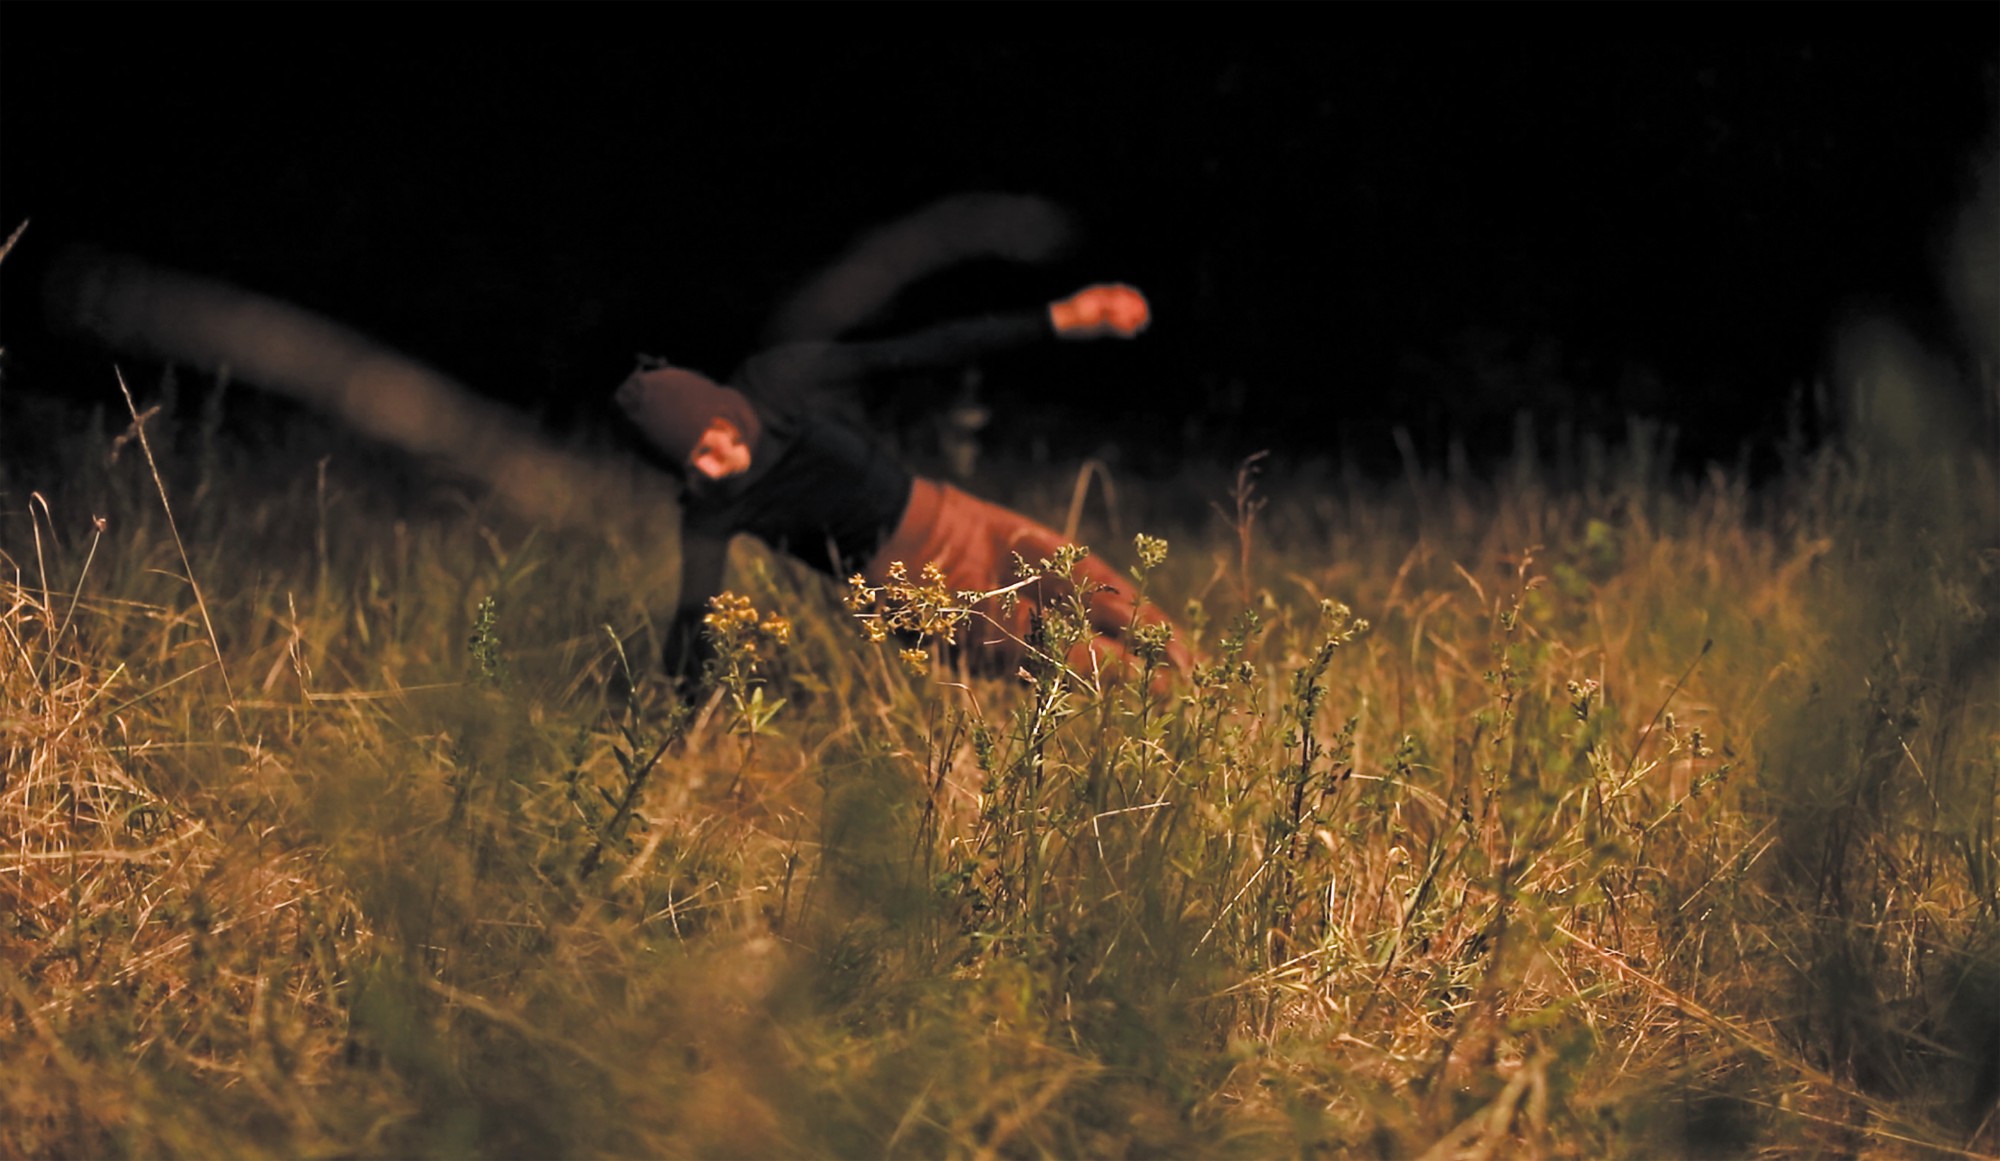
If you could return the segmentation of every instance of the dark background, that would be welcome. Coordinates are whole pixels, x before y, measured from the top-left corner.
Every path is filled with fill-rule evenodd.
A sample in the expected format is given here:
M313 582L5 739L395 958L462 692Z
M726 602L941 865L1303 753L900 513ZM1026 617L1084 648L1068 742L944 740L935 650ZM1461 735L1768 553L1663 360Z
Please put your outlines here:
M972 312L1033 305L1097 279L1127 279L1150 294L1157 325L1136 344L1067 345L996 358L982 369L1000 443L1081 451L1117 441L1132 455L1239 454L1262 446L1390 464L1397 424L1430 456L1458 436L1479 456L1504 452L1523 409L1542 427L1617 433L1632 413L1675 424L1688 464L1770 446L1795 414L1810 426L1834 326L1854 312L1888 308L1935 341L1952 335L1938 289L1938 255L1994 130L2000 9L1990 4L1793 9L1521 9L1501 18L1448 7L1342 9L1350 39L1311 44L1276 26L1241 44L1189 17L1173 42L899 43L780 10L732 9L732 25L786 24L789 44L681 39L674 8L623 24L605 10L511 9L455 39L388 28L390 9L312 9L284 36L204 8L135 28L104 10L15 4L0 40L0 224L33 223L0 275L6 392L93 394L109 386L108 353L47 329L39 280L65 247L88 244L227 280L322 311L564 428L594 420L640 350L723 375L749 353L782 298L863 232L945 195L978 189L1043 195L1071 210L1083 234L1066 258L1041 268L978 262L909 288L868 331L883 335ZM956 381L896 384L871 400L885 425L916 423ZM1018 25L1031 9L980 9L982 25ZM1776 22L1797 27L1798 40L1740 34ZM1078 9L1093 24L1133 9Z

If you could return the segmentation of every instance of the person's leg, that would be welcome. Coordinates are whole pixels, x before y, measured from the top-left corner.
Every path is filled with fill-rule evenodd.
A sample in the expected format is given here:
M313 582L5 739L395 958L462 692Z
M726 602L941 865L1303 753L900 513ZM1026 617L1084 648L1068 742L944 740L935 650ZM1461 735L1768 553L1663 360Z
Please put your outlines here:
M1037 610L1045 610L1070 600L1079 584L1082 588L1084 610L1091 636L1070 651L1067 663L1082 672L1105 672L1121 678L1135 675L1144 665L1130 650L1130 634L1135 625L1173 622L1161 609L1150 603L1140 610L1132 583L1099 557L1087 554L1078 561L1071 572L1074 584L1059 578L1045 578L1023 592ZM1031 564L1053 557L1065 542L1058 532L1020 515L1000 508L1008 519L1006 555L1010 561L1016 552ZM1167 646L1167 663L1183 674L1191 670L1191 658L1177 631Z
M936 564L954 590L992 593L1016 584L1015 557L1034 565L1053 556L1065 544L1059 533L1010 509L979 499L951 485L919 479L906 518L865 571L871 583L882 583L890 562L901 561L913 577L927 564ZM1037 618L1067 602L1077 590L1064 578L1042 577L1008 595L980 600L970 623L961 631L960 642L975 670L1011 675L1026 658ZM1127 637L1135 621L1135 594L1129 582L1098 557L1085 556L1075 565L1074 578L1082 584L1089 635L1064 660L1078 671L1130 676L1144 667L1131 653ZM1167 647L1167 662L1181 674L1190 670L1190 656L1177 634ZM1172 622L1160 609L1151 605L1136 612L1139 624Z
M891 564L902 562L907 576L917 578L926 566L936 565L953 591L992 592L1014 582L1012 558L1004 548L1012 514L949 485L919 477L904 519L863 571L870 584L885 584ZM1026 656L1026 643L1031 635L1030 602L1010 602L995 596L976 603L973 616L960 628L955 646L977 672L1012 675Z

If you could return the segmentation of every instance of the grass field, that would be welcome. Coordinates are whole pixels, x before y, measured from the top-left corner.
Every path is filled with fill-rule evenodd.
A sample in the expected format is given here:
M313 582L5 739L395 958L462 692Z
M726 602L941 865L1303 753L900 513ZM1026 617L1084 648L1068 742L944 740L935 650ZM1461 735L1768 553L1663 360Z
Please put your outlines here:
M868 640L832 585L744 544L717 696L685 708L659 682L656 631L672 597L674 546L656 514L614 514L590 531L540 529L396 456L296 426L248 441L195 414L149 421L146 444L80 423L0 478L0 1156L1922 1156L2000 1153L2000 564L1991 462L1868 442L1796 456L1770 484L1672 476L1650 430L1567 463L1375 482L1296 462L1239 480L1232 464L1193 468L1171 483L1121 480L1116 523L1088 504L1084 535L1182 621L1206 660L1195 679L1160 693L1037 666L1030 681L969 681ZM1073 473L996 470L980 489L1060 524Z

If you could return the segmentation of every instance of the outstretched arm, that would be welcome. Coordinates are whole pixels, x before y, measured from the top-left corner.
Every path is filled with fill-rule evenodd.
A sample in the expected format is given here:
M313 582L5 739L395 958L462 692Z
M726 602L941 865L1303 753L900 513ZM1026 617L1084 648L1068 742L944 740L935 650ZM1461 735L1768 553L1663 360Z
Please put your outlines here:
M707 613L710 599L720 593L727 554L726 539L684 528L681 541L682 579L674 616L667 633L663 658L666 675L679 686L684 696L695 696L711 651L703 630L703 618Z
M1038 311L989 316L940 325L902 338L856 343L804 343L775 347L750 359L732 378L760 397L790 399L821 385L850 382L881 371L955 366L989 352L1047 341L1053 335L1065 339L1134 338L1150 324L1150 308L1143 294L1127 284L1109 283L1087 287Z

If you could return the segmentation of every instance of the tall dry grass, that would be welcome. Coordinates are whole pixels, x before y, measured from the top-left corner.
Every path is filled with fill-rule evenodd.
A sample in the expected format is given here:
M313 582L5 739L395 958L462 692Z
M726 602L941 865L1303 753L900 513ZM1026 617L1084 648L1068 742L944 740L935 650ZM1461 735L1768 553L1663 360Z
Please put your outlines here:
M1824 452L1769 487L1669 475L1652 432L1551 473L1526 458L1490 481L1422 473L1388 484L1295 464L1255 481L1220 465L1148 488L1122 482L1120 520L1169 544L1107 549L1199 638L1204 669L1169 694L1038 665L1030 682L961 681L942 656L922 675L862 636L834 592L786 562L746 550L732 582L748 601L717 696L684 708L656 680L653 611L667 606L673 549L623 527L560 534L515 521L482 496L324 434L281 427L246 445L213 412L72 433L0 482L4 620L0 877L0 1153L28 1155L836 1155L1993 1153L2000 1024L1995 587L1991 464L1946 456L1920 482L1879 448ZM1070 480L1044 478L1010 497L1046 517L1066 508Z

